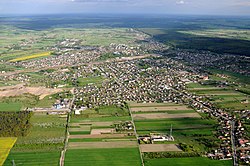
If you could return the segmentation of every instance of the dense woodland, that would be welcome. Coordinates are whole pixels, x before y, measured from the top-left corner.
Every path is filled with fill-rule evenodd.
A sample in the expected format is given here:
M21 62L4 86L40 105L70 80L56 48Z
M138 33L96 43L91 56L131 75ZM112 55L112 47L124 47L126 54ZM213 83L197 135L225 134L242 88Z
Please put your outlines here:
M31 127L30 119L32 115L32 112L27 111L24 111L20 112L0 112L0 137L10 137L25 136L27 135L29 130Z

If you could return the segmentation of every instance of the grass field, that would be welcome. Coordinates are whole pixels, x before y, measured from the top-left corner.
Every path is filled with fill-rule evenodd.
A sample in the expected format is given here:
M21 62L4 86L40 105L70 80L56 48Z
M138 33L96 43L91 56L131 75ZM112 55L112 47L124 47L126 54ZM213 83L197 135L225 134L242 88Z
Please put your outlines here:
M189 158L171 158L153 159L149 159L145 160L145 166L202 166L230 166L233 164L232 161L233 160L220 161L222 160L211 160L207 158L201 157L193 157Z
M21 57L10 60L9 62L15 62L28 60L36 58L45 57L52 55L51 54L51 52L45 52L43 53L35 54Z
M22 104L18 102L11 102L7 103L3 102L0 102L0 111L12 112L15 111L13 112L18 111L20 111L22 106Z
M95 149L75 150L68 150L66 154L65 165L66 166L73 166L77 165L94 166L92 165L99 166L140 166L141 164L139 152L139 148L118 148L114 149Z
M100 86L105 79L104 78L100 76L96 77L92 76L94 77L80 78L78 80L78 85L81 86L85 86L89 84L94 84L98 86Z
M0 139L0 165L4 165L3 164L8 156L9 153L11 149L15 143L17 138L5 137L5 138L3 137L1 138Z
M4 164L4 166L13 166L12 160L13 161L14 159L15 165L22 166L39 166L37 165L44 166L59 166L60 152L38 152L40 153L34 152L13 152L12 154L11 152Z

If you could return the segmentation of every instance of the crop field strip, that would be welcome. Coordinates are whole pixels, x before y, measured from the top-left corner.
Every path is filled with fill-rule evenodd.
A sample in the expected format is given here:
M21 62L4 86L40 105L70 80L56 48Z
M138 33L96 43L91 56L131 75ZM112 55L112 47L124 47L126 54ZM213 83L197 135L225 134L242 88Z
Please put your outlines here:
M184 118L191 118L195 117L199 118L201 116L197 113L188 113L176 114L160 113L150 113L146 114L137 114L131 115L136 119L134 120L147 119L169 119Z
M8 156L11 149L14 145L17 139L18 138L6 137L0 137L0 165L4 165L3 164Z
M21 57L10 60L9 62L15 62L28 60L36 58L45 57L52 55L51 54L51 52L43 52L45 53L41 53L25 56Z
M141 151L144 152L181 152L183 151L174 144L141 144L140 147Z

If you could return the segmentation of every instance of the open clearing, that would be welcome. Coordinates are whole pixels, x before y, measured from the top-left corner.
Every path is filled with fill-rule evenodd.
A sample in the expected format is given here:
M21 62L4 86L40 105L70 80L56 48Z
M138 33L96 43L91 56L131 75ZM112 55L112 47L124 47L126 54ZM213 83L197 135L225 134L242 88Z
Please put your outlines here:
M134 141L120 141L116 142L70 142L68 146L68 149L90 149L99 148L97 149L104 148L126 148L137 147L137 143Z
M140 146L141 152L181 152L182 150L178 148L175 144L141 144Z
M0 92L0 98L3 97L19 96L26 93L32 94L38 96L39 96L40 99L42 99L47 96L53 94L58 93L64 91L61 89L54 89L42 87L26 87L22 85L19 85L15 86L1 87Z
M176 105L174 106L169 106L153 107L139 107L131 108L131 111L134 112L152 112L156 111L154 112L161 111L168 111L183 110L189 110L191 109L186 106L182 105Z
M8 156L9 153L11 148L12 148L15 143L17 139L18 138L9 137L5 137L7 138L2 137L1 139L0 137L0 165L4 165L3 164Z
M189 113L179 114L175 114L159 113L151 113L149 114L138 114L132 115L135 120L150 119L168 119L183 118L197 118L201 116L197 113Z

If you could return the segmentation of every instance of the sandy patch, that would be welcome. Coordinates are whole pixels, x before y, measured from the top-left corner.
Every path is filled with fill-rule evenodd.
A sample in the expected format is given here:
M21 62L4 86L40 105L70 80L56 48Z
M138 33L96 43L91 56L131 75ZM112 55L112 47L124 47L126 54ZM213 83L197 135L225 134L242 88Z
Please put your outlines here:
M33 94L34 95L39 96L39 99L42 99L47 96L53 94L58 93L64 90L60 89L55 89L43 87L26 87L22 84L20 84L20 85L4 87L1 87L0 92L0 97L21 96L20 95L27 93Z
M182 150L178 148L175 144L141 144L143 145L139 145L141 150L141 152L181 152Z

